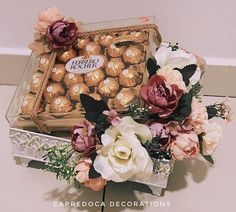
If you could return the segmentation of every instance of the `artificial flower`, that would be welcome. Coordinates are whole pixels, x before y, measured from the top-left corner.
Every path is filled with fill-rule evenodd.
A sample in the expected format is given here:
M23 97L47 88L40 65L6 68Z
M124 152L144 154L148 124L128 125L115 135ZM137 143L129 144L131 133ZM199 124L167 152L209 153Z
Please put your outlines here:
M164 78L164 77L157 75L153 75L150 79L147 84L144 84L141 86L140 93L141 98L145 101L149 108L149 112L152 114L158 114L161 118L165 118L172 114L178 105L179 101L179 100L183 94L183 90L182 90L176 85L175 84L169 85Z
M228 97L227 99L226 97L222 103L223 116L227 122L231 122L232 120L233 113L231 108L230 105Z
M180 48L173 50L169 43L165 42L162 42L160 45L159 49L157 51L154 56L158 65L161 67L163 67L166 65L168 65L173 68L177 68L181 69L188 65L193 64L197 64L197 62L196 58L193 54L189 53L184 50Z
M170 144L170 148L171 154L174 160L178 160L189 159L195 158L198 154L200 150L199 149L199 142L197 134L196 134L192 132L188 134L186 133L179 133L176 137L174 141Z
M193 97L191 105L191 109L192 109L191 113L187 119L186 118L186 123L188 122L189 125L191 125L193 130L198 134L200 134L203 130L203 125L205 125L208 121L208 116L206 108L203 104L203 103L198 100L194 97Z
M77 173L75 177L75 178L78 182L83 184L86 187L88 187L94 190L95 191L97 191L102 190L106 183L106 180L101 177L93 178L89 178L89 172L90 168L92 165L92 160L89 158L85 158L81 160L80 159L77 166L76 164L75 170Z
M141 180L145 180L149 178L152 174L153 170L153 163L146 150L141 143L145 137L146 141L152 139L151 132L146 125L139 124L134 121L131 117L127 116L128 117L121 118L120 123L116 126L112 126L106 130L104 134L101 136L101 140L103 147L97 151L97 155L94 162L94 167L97 172L101 174L103 178L107 180L111 180L117 182L122 182L127 180L131 178L136 178Z
M71 45L77 35L77 31L78 29L75 23L73 22L59 20L55 22L48 27L46 36L48 40L51 44L51 47L54 49L65 47Z
M120 116L119 118L118 114L116 110L105 110L107 111L103 111L103 114L107 116L108 121L113 125L115 126L119 124L120 120Z
M219 143L221 139L222 134L222 130L220 126L216 123L213 123L209 122L204 125L204 133L202 137L202 145L203 155L211 155L215 150Z
M87 120L83 120L77 124L73 129L72 132L72 136L71 143L73 148L77 151L82 153L83 152L88 152L95 148L97 141L96 135L94 131L94 125L88 121Z
M48 26L55 22L55 21L62 20L64 17L59 13L58 9L54 6L53 7L41 13L38 18L38 21L35 26L35 30L41 33L42 34L46 34Z
M107 181L101 177L96 177L98 178L91 178L83 184L85 185L83 186L88 187L95 191L99 191L99 190L103 189L106 184Z
M146 123L150 130L151 130L153 138L157 137L158 139L158 144L162 146L160 148L164 150L169 146L171 139L171 135L167 125L165 124L160 123L151 120Z
M177 85L179 89L183 90L185 93L187 90L186 86L183 80L182 74L177 70L173 69L171 66L167 65L165 66L161 67L163 68L158 69L157 74L157 75L162 76L164 77L166 81L169 85L173 85L173 84Z
M83 160L79 160L78 164L75 167L75 171L78 172L76 175L75 179L79 182L82 183L84 183L89 180L89 171L92 164L92 160L89 158L84 158Z

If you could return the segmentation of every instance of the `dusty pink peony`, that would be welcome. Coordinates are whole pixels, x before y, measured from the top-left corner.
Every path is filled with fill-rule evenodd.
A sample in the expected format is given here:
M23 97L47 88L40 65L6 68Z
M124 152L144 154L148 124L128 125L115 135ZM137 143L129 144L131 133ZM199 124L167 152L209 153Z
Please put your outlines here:
M55 21L62 20L63 20L64 17L59 13L58 9L54 6L53 7L41 13L38 18L38 21L35 26L35 30L41 33L42 34L46 34L48 26L55 22Z
M188 118L185 121L184 126L189 128L190 127L198 134L200 134L203 130L203 126L207 123L208 119L208 116L207 111L205 105L202 105L204 104L200 102L195 98L193 98L192 101L191 105L192 111Z
M95 191L99 191L99 190L103 189L106 184L107 181L101 177L97 177L99 178L91 178L83 184L85 185L83 186L88 187Z
M118 114L116 110L105 110L107 111L103 111L103 114L107 116L108 121L114 126L117 126L120 122L120 116L119 118Z
M47 32L46 35L48 40L51 44L51 47L54 49L65 47L71 45L75 38L76 38L78 29L75 23L61 20L58 20L52 24L47 28Z
M165 118L172 114L178 105L179 100L180 98L183 94L183 90L179 89L176 85L170 85L166 82L164 77L156 75L153 75L148 82L148 83L141 86L140 95L145 102L149 107L149 112L152 114L158 114L160 118Z
M81 153L86 152L84 151L88 152L94 149L95 149L97 141L96 136L93 130L95 126L88 121L87 120L83 120L74 127L72 131L72 136L71 143L73 148L77 151Z
M200 150L199 149L199 142L197 134L193 133L186 134L184 133L180 133L171 144L170 147L170 149L173 159L176 160L190 159L195 158L198 154Z
M84 158L83 160L79 160L78 165L76 165L75 170L77 172L78 172L75 178L78 182L83 183L84 183L89 180L89 171L92 164L92 160L89 158Z
M89 158L85 158L81 160L80 159L77 166L76 164L75 170L77 173L75 179L80 183L84 184L85 187L88 187L94 190L95 191L97 191L102 190L106 183L106 180L101 177L93 178L89 178L89 172L90 168L92 165L92 160Z

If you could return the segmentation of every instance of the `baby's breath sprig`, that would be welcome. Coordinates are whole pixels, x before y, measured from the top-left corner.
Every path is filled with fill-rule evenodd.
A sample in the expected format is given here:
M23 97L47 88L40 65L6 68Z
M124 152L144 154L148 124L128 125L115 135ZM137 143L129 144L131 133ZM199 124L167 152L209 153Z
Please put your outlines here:
M210 105L206 107L207 109L208 117L209 119L214 118L220 118L225 120L229 122L232 120L232 110L230 106L229 105L228 99L226 99L221 103L216 103L212 105Z
M128 113L132 118L137 120L138 119L142 120L144 121L148 119L148 109L146 108L140 107L139 108L137 104L131 104L130 106L129 104Z
M70 160L75 151L72 149L70 144L60 147L56 146L53 146L45 149L43 150L47 153L43 156L43 158L46 162L46 171L54 172L56 173L56 177L60 179L64 179L70 181L75 175L74 169L76 165L76 164L74 161Z

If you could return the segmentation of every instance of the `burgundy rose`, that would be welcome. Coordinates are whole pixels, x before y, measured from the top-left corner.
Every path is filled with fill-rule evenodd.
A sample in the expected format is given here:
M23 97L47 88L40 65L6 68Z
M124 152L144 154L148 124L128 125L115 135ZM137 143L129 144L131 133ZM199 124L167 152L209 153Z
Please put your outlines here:
M164 77L157 75L153 75L150 79L146 85L142 85L141 87L140 94L142 98L146 103L149 107L149 110L150 114L158 114L160 118L165 118L172 114L178 105L179 100L180 98L183 94L183 90L179 89L176 85L172 84L172 85L167 84L164 78Z
M97 141L95 132L93 131L94 127L89 121L85 120L83 120L73 128L72 133L72 138L71 142L73 149L81 153L85 153L84 152L88 153L92 150L95 149Z
M71 45L74 40L76 37L78 28L77 27L75 23L61 20L57 20L59 21L56 21L47 28L47 35L46 33L47 38L51 43L53 49L55 49Z

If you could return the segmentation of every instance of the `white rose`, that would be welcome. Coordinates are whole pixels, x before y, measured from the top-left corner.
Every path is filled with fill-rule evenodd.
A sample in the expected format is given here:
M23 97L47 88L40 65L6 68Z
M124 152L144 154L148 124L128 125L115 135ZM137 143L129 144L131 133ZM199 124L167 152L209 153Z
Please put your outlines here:
M185 93L187 90L186 86L183 80L182 74L177 70L174 69L168 65L167 65L163 67L157 71L157 75L163 76L169 85L170 85L174 84L178 86L178 88L183 90Z
M214 123L212 123L208 122L205 126L204 124L204 129L205 135L202 137L203 141L202 140L203 155L210 155L214 152L220 141L222 136L222 129L218 124Z
M103 147L97 151L97 155L94 162L94 166L95 170L101 174L103 179L110 180L117 182L122 182L127 180L133 177L141 180L145 180L149 178L152 174L153 170L153 165L152 161L145 148L140 143L152 139L151 131L149 129L146 125L139 124L130 117L123 117L117 126L112 126L104 132L106 133L102 135L101 140Z
M188 65L193 64L197 64L197 60L195 56L194 55L183 50L179 48L173 52L171 47L169 47L169 43L163 42L160 45L159 49L157 51L154 56L158 65L161 67L168 65L172 67L173 68L183 68Z
M184 50L180 49L180 48L174 51L172 51L172 49L167 42L162 42L159 48L154 55L155 58L158 66L159 65L162 68L167 65L172 69L177 68L181 69L188 65L193 64L197 64L197 60L195 56L193 54L189 53L188 53ZM189 80L190 81L190 85L194 85L195 84L200 80L201 76L201 71L199 67L198 67L195 72L191 77Z

